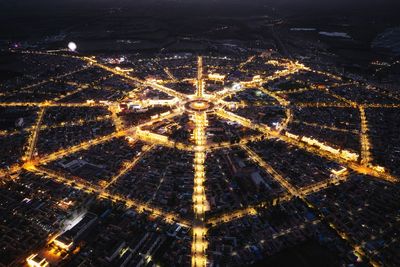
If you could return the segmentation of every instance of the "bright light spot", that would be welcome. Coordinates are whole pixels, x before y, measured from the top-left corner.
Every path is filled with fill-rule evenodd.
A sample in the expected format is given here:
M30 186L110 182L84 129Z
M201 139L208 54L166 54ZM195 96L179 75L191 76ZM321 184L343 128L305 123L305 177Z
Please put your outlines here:
M69 42L68 45L69 50L73 52L76 51L77 47L76 43L72 42Z
M234 85L233 83L232 89L235 90L240 90L242 88L241 84L237 83L235 83Z

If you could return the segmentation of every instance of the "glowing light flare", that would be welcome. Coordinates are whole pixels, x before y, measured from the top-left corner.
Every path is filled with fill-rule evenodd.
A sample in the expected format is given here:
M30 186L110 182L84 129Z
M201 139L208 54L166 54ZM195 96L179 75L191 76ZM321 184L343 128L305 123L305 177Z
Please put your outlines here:
M205 201L205 196L202 194L197 194L193 195L193 202L196 203L201 203Z
M39 254L31 254L26 260L28 266L33 267L44 267L49 266L49 264L46 259L39 256L37 255Z
M192 266L206 266L207 262L206 258L203 256L202 256L197 255L192 258Z
M207 229L203 227L195 227L194 226L193 231L194 236L199 237L204 237L207 231Z
M77 46L75 42L69 42L68 45L68 49L73 52L75 52L77 48Z

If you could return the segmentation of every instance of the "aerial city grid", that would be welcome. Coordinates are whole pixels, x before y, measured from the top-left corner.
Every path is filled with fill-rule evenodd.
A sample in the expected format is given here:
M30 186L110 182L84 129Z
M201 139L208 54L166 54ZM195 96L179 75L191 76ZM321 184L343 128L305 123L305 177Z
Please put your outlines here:
M399 143L400 121L400 92L372 80L331 67L317 64L289 50L275 35L274 45L243 48L237 53L197 51L181 52L165 49L156 53L105 52L95 53L80 50L79 41L69 40L56 49L8 41L1 44L2 54L23 66L23 76L2 80L0 87L0 159L0 266L285 266L288 257L300 262L297 266L400 266L400 167ZM293 32L308 30L294 27ZM281 24L282 20L274 18L274 23Z

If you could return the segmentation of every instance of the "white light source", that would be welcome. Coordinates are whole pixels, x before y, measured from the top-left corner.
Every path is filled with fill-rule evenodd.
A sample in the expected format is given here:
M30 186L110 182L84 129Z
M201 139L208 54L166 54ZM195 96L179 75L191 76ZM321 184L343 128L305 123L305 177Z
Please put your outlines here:
M72 42L69 42L68 45L69 50L74 52L75 50L76 52L77 47L76 43Z
M235 83L234 85L233 83L232 89L235 90L240 90L242 88L241 84L237 83Z

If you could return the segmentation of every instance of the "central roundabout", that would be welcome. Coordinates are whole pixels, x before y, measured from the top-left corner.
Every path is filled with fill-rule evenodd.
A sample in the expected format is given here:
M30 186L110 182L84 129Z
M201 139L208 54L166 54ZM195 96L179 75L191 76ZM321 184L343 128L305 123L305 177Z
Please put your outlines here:
M192 112L207 112L212 111L215 106L214 104L207 100L203 99L195 99L190 101L185 104L185 109Z

